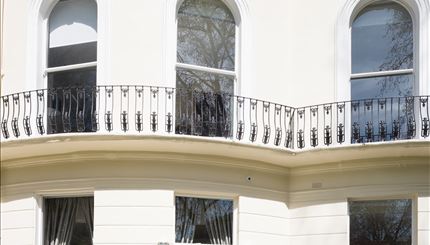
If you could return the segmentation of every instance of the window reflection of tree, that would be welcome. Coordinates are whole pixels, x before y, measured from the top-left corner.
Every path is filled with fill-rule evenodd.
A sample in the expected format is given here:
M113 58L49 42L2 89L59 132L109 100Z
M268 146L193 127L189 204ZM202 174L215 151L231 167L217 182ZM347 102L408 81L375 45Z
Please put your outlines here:
M413 24L410 15L404 8L396 4L392 6L390 11L391 15L390 21L386 25L386 30L384 36L385 39L391 41L391 46L390 50L385 58L383 63L379 66L379 71L384 71L404 69L408 69L413 67ZM388 76L379 80L378 84L380 88L379 97L394 96L409 96L413 94L413 76Z
M179 63L190 64L219 69L233 71L235 58L235 21L229 10L221 1L199 0L185 0L178 12L178 36L177 59ZM220 136L231 136L229 123L231 119L230 100L234 90L232 77L187 69L177 69L177 133Z
M350 205L350 245L402 245L411 244L411 234L412 230L411 223L412 205L411 200L386 200L382 201L372 201L352 202Z
M386 26L386 30L384 36L386 40L391 40L391 48L384 61L379 68L381 71L405 69L413 68L413 23L410 14L402 7L397 4L394 4L390 12L392 13L390 21ZM380 89L378 97L383 97L400 96L398 97L410 96L414 94L414 77L411 75L400 75L396 76L388 76L381 78L378 82L378 86ZM396 102L393 114L400 115L395 119L403 131L407 131L408 123L412 123L414 106L409 104L406 100ZM411 137L406 134L400 138L406 138Z

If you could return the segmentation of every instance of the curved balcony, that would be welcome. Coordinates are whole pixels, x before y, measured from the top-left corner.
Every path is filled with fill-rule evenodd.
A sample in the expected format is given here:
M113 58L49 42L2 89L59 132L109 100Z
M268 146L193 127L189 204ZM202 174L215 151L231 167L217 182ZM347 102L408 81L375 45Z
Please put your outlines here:
M151 86L120 85L116 86L99 86L95 87L42 89L1 96L1 142L58 134L77 133L88 135L92 134L159 135L187 135L216 138L223 140L268 146L291 151L301 151L314 148L324 148L343 145L418 139L423 139L429 137L429 95L421 96L400 97L346 101L307 106L298 108L241 96L227 94L185 90L178 90L174 88Z

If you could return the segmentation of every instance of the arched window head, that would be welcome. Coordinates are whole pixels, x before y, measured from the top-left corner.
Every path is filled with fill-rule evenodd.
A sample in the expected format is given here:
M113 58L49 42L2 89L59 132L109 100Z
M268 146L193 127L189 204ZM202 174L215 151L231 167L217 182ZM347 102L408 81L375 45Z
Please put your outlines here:
M204 135L231 135L231 129L226 127L231 120L231 110L229 100L234 92L234 82L236 78L235 59L236 27L235 19L227 6L220 0L185 0L179 8L177 15L177 43L176 86L178 90L177 97L177 131L180 133ZM185 118L192 118L197 121L191 122ZM197 124L203 126L198 128L191 127Z
M96 61L97 29L97 8L96 3L92 0L63 0L58 2L52 11L49 18L49 42L48 67L54 67L91 62Z
M414 42L413 23L410 15L406 9L398 3L392 2L383 2L369 5L359 12L359 13L352 23L352 56L351 95L352 99L376 98L413 95L415 90L414 85Z
M92 93L96 85L97 45L97 3L93 0L60 0L54 7L49 17L48 50L47 67L46 71L47 75L47 85L51 92L50 100L48 102L48 110L50 114L50 118L48 124L48 133L57 133L81 131L93 131L94 129L91 116L95 101L94 96Z

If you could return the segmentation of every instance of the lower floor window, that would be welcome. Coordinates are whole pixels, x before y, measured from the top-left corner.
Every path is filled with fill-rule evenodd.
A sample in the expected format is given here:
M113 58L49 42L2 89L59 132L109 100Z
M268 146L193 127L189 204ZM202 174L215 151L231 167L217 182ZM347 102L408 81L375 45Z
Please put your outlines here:
M208 199L187 197L176 197L175 203L176 209L176 225L175 230L177 243L190 243L217 244L228 245L232 244L233 214L233 200Z
M75 197L71 198L46 198L44 204L44 245L92 245L93 227L93 221L94 217L93 212L93 197Z
M350 245L383 245L387 244L394 245L408 245L412 244L412 201L409 199L401 199L397 200L386 200L364 201L353 201L349 203L350 221Z

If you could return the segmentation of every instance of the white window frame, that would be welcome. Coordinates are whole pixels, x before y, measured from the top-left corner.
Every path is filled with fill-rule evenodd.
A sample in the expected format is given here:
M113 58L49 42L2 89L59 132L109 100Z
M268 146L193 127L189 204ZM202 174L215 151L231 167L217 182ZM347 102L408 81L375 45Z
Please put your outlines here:
M235 73L234 94L248 94L252 92L255 86L255 76L252 75L252 65L254 61L250 56L252 52L251 24L250 24L248 0L220 0L227 6L233 15L236 24L235 57ZM162 56L162 82L164 86L176 87L177 50L177 14L180 7L184 0L168 0L163 1L164 25L162 36L163 43Z
M411 245L418 245L418 195L414 194L410 194L412 195L403 195L381 196L364 197L356 198L349 198L346 200L347 204L347 214L348 218L347 227L347 235L348 239L347 244L349 245L350 243L350 215L349 204L350 202L361 201L376 201L393 200L408 199L412 201L412 216L411 227L412 231L411 238Z
M68 66L60 67L53 69L47 67L48 43L49 30L48 26L50 14L52 10L60 0L29 0L28 6L27 35L27 52L26 77L25 86L27 90L41 89L47 87L47 76L48 72L61 71L61 69L68 70L74 69L79 67ZM97 64L81 63L79 68L92 67L96 66L96 84L103 85L111 76L111 63L109 47L110 41L110 21L111 1L95 0L97 7Z
M184 0L180 0L177 4L175 16L175 41L176 39L175 46L175 76L174 79L176 88L176 73L178 68L183 68L181 69L196 71L205 72L210 74L223 75L233 78L233 93L237 95L238 89L238 73L237 71L239 66L239 62L240 62L238 53L240 38L239 40L240 26L240 19L235 12L231 6L231 2L224 0L216 0L223 2L226 6L232 15L235 21L235 62L233 71L230 70L220 69L203 66L191 64L179 62L177 60L177 41L178 21L177 14L181 5Z
M35 228L36 226L35 233L35 245L44 245L44 200L47 198L56 198L79 197L94 197L94 189L90 188L80 188L78 189L73 188L65 190L53 190L41 192L36 193L34 197L36 201L36 207Z
M51 16L53 10L60 0L57 0L49 12L47 19L47 24L46 28L47 30L46 45L46 49L45 51L46 53L44 62L45 66L45 70L43 74L45 81L46 87L47 85L48 81L48 75L51 73L66 71L71 71L80 69L85 68L90 68L97 67L98 56L97 58L96 56L96 61L90 62L86 62L74 64L69 65L52 67L48 67L49 47L49 34L50 36L49 29L49 20ZM98 29L96 33L97 36L96 41L98 45ZM98 7L98 1L96 0L91 0L95 2ZM98 11L96 17L98 23ZM96 82L97 80L97 74L96 76Z
M200 194L193 192L175 192L173 199L174 207L174 211L173 224L175 224L175 230L176 228L176 205L175 198L178 197L186 197L195 198L208 199L231 200L233 203L233 220L232 229L233 227L232 234L232 245L237 245L238 243L238 197L234 195L227 195L225 194L223 195L206 192ZM178 245L184 245L188 244L188 245L191 243L178 243L174 242L173 244ZM205 245L210 245L212 244L193 243L190 244L195 244L198 245L198 244ZM176 233L175 236L174 241L176 241Z
M351 24L360 11L365 7L377 1L375 0L347 0L341 10L337 19L336 27L335 60L336 65L335 76L336 81L334 94L337 101L351 100L351 79L359 77L362 78L367 77L371 74L361 73L352 75L351 66ZM413 71L408 69L400 70L395 72L406 74L414 73L414 80L415 94L423 95L424 94L430 94L430 85L428 84L430 65L429 49L430 35L429 25L430 5L427 0L391 0L401 5L408 11L412 18L414 30L414 54ZM376 74L381 76L386 75L394 75L392 70L387 73L382 73Z
M363 6L357 10L355 14L351 18L351 26L362 10L371 5L375 3L381 4L390 3L390 2L398 4L405 9L410 16L412 21L413 29L413 57L412 68L406 69L389 70L358 73L351 73L350 78L350 82L355 79L372 78L384 76L403 75L409 75L414 74L414 69L416 65L416 58L417 52L416 54L417 49L415 46L417 36L415 32L416 28L415 27L416 24L412 15L411 11L403 4L401 2L388 0L384 0L382 1L375 1ZM419 85L416 80L418 78L414 75L413 83L414 85L414 89L413 94L420 94L418 89ZM351 40L352 42L352 36ZM352 54L351 57L352 60ZM351 34L352 35L352 31Z

